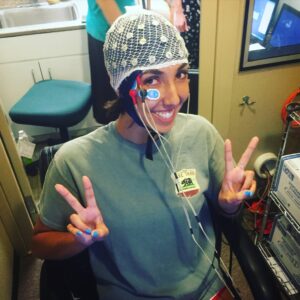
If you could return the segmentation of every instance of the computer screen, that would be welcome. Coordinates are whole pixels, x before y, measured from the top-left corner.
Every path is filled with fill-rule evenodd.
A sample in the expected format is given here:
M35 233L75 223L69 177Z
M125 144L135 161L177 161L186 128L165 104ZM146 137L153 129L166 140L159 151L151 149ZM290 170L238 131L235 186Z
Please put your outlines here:
M294 8L284 3L281 10L275 25L274 26L270 40L269 45L273 47L284 47L291 46L300 45L300 12Z
M240 70L242 71L250 69L282 64L289 63L300 62L300 0L289 1L289 4L282 2L288 2L285 0L247 0L245 7L245 19L241 51Z
M263 43L269 28L272 18L274 14L277 2L276 0L255 0L253 14L252 28L251 35L253 42L259 42Z

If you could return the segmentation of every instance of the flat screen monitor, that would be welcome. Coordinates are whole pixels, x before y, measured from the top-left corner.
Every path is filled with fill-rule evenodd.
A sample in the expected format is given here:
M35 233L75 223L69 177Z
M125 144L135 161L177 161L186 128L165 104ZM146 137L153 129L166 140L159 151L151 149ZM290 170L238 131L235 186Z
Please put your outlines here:
M257 43L263 44L265 40L266 36L271 24L277 3L277 1L273 0L255 0L253 14L252 28L251 35L251 42L254 43L259 42Z
M272 31L271 37L269 41L269 46L274 47L287 47L291 46L300 45L300 12L294 8L286 4L283 4L282 8L276 22Z
M285 3L281 4L283 0L246 0L245 11L245 19L241 51L240 70L242 71L250 69L277 65L287 63L291 63L300 62L300 0L289 1L289 4Z

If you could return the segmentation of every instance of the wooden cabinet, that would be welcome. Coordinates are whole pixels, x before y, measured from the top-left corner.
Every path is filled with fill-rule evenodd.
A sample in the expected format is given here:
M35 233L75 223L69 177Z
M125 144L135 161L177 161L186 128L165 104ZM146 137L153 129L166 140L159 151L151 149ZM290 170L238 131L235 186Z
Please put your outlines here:
M10 109L26 92L35 82L48 79L55 79L76 80L90 82L90 78L89 63L87 47L87 39L85 30L70 30L72 31L54 32L5 38L0 38L0 47L2 50L0 61L0 100L7 115ZM36 126L22 125L11 122L11 125L14 135L17 136L17 132L21 129L25 130L31 136L54 132L55 129ZM96 124L90 112L85 120L74 128L84 125L86 127L95 126Z
M24 197L19 187L17 179L14 174L8 155L6 152L2 139L0 139L0 158L1 162L0 181L0 217L6 231L7 232L11 242L18 254L22 255L26 254L30 251L30 247L32 231L33 226L25 204Z
M0 182L0 219L12 246L19 255L25 255L30 251L31 237L34 223L37 212L37 208L35 204L35 200L21 161L16 149L16 146L1 106L0 107Z
M13 276L14 253L12 245L9 239L6 231L0 218L0 267L2 275L1 274L0 287L0 299L7 300L12 298Z

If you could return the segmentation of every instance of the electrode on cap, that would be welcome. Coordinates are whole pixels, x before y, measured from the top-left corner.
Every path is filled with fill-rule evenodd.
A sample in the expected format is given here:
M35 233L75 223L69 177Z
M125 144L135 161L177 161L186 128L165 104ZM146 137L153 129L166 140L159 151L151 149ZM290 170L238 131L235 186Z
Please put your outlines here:
M272 177L275 173L276 165L277 161L277 157L274 153L268 152L258 156L254 163L254 168L257 174L260 178L267 178L267 171Z

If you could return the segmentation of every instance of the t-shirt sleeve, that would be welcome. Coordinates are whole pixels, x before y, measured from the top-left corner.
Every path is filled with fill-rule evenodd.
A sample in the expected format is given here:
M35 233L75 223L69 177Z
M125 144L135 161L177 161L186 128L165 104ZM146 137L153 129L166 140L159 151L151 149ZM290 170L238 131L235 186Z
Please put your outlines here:
M72 208L63 197L61 197L55 189L55 184L59 183L63 185L78 199L80 199L80 194L76 187L76 184L73 179L70 171L69 171L67 163L63 159L63 157L58 155L59 151L53 159L48 169L40 198L39 205L40 213L40 217L43 223L51 228L61 231L66 231L66 227L69 223L70 215L75 212Z

